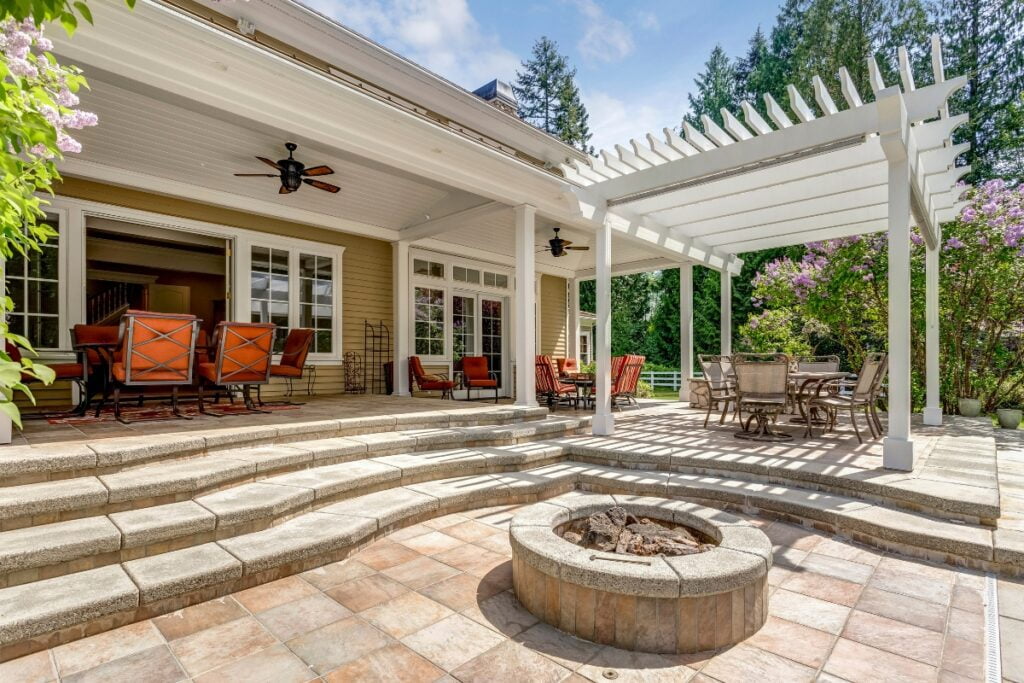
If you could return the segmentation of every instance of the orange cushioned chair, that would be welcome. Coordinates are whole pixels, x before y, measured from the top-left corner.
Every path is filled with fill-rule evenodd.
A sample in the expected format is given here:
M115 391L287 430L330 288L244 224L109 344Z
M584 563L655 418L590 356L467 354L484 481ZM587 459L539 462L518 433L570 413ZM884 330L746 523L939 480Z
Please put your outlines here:
M576 359L570 358L558 358L556 360L558 371L560 377L565 377L579 372L579 367Z
M496 373L489 371L488 360L483 356L466 356L461 359L463 384L467 391L467 400L470 400L470 392L472 388L485 389L493 389L495 393L494 400L498 404L498 381Z
M130 310L122 316L117 349L109 369L109 383L104 396L113 388L115 418L122 423L128 423L120 415L120 392L124 387L171 387L172 412L180 418L191 419L180 413L178 406L178 386L192 385L195 362L195 345L200 322L195 316L186 314L172 314Z
M554 408L559 400L568 400L576 407L576 385L563 383L559 380L555 364L550 356L544 355L538 355L535 362L536 371L536 392L538 396L546 398L548 406Z
M452 393L454 386L454 382L448 379L447 375L441 374L430 374L426 373L418 356L410 356L408 360L408 368L410 379L410 390L414 385L422 391L440 391L443 399L452 397Z
M617 399L624 399L628 403L636 403L635 396L642 369L646 359L641 355L626 355L612 359L612 389L611 394L613 403L616 403Z
M55 381L71 381L78 385L80 391L78 404L67 414L76 415L83 415L88 405L87 385L88 381L88 366L80 361L76 363L60 363L56 364L44 363L47 367L55 373ZM20 348L13 344L6 342L6 352L10 361L21 364L23 356ZM41 381L32 375L23 371L21 375L21 382L27 385ZM55 417L61 415L40 414L23 414L23 418L34 417Z
M280 363L271 365L271 377L282 377L286 379L288 388L285 396L291 396L294 390L293 385L293 380L302 379L307 358L314 339L315 330L306 328L296 328L290 330L286 338L281 355Z
M102 395L109 375L109 366L113 361L113 349L117 347L119 336L119 326L76 324L71 329L73 348L80 353L80 358L87 366L87 376L86 391L89 398L98 393ZM96 416L98 416L103 404L102 399L97 407Z
M223 415L205 410L203 389L207 385L215 387L241 386L245 407L251 412L267 412L258 410L252 399L250 387L269 383L276 325L267 323L219 322L214 333L214 361L199 363L198 370L200 381L197 392L200 413L221 417Z

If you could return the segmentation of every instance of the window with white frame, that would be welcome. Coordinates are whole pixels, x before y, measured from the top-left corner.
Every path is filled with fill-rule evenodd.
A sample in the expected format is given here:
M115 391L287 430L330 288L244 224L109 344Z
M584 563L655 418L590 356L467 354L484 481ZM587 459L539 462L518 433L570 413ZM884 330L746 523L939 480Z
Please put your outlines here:
M60 257L59 238L55 236L39 246L39 250L29 250L26 257L16 252L4 263L7 291L14 304L14 309L7 317L10 332L25 336L36 349L55 349L60 347L60 289L59 285ZM57 217L48 217L42 221L59 234L59 222Z
M445 290L438 288L416 286L414 290L413 312L414 318L414 345L415 355L442 357L445 352Z
M445 278L445 268L443 263L424 259L416 258L413 262L413 273L416 275L440 278Z
M589 331L581 334L579 340L579 353L580 357L579 362L584 365L591 363L591 335Z
M314 330L314 339L310 353L337 356L335 337L338 328L336 310L336 296L334 284L337 276L335 258L324 254L313 253L301 247L287 248L254 244L250 250L250 320L254 322L273 323L278 326L275 342L275 353L281 353L290 328L308 328Z

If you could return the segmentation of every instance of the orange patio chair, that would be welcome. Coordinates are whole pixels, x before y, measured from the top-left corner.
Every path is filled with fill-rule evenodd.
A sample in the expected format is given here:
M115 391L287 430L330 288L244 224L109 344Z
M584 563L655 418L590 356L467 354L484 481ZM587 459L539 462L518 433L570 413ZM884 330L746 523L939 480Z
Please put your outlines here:
M79 354L79 362L71 363L45 363L55 374L55 381L71 381L79 386L79 402L72 410L65 413L50 414L44 413L34 413L22 414L23 419L57 417L64 415L83 415L87 408L89 399L88 388L88 364L81 362L81 354ZM10 342L6 342L6 352L10 361L21 364L23 356L20 348ZM40 382L37 378L25 372L21 372L21 383L28 385Z
M646 359L641 355L627 355L618 357L612 359L612 389L611 394L613 405L619 399L623 399L628 403L636 404L635 396L642 369Z
M408 359L408 368L410 379L410 389L417 387L422 391L440 391L442 399L451 398L455 383L448 378L446 374L430 374L426 373L418 356L410 356Z
M121 416L120 395L123 388L170 387L172 412L180 418L191 419L181 413L178 407L178 387L192 385L195 363L195 345L200 322L194 315L158 313L145 311L128 310L121 319L118 344L109 368L109 383L104 394L104 401L112 388L114 401L114 417L120 422L128 424Z
M314 339L315 330L306 328L292 328L286 337L279 364L271 364L270 373L271 378L278 377L285 378L287 384L286 397L292 396L294 392L293 381L303 379L307 358ZM260 405L265 405L260 396L260 385L257 385L257 398ZM284 401L275 403L278 405L302 405L298 403Z
M569 400L575 408L577 404L576 398L577 389L575 385L561 382L558 376L556 366L551 357L546 355L538 355L535 362L536 372L536 396L545 398L549 407L554 409L560 400Z
M467 392L467 401L471 398L470 393L472 388L485 389L493 389L495 393L494 400L498 404L498 381L496 373L489 371L488 360L483 356L466 356L461 359L462 369L462 379L463 385Z
M276 324L264 323L220 322L214 332L214 357L212 362L199 363L198 370L200 381L197 392L200 413L221 417L218 413L207 411L204 402L204 386L220 387L241 386L245 407L250 412L263 412L255 406L251 393L251 387L269 383Z
M565 377L579 372L579 367L576 359L570 358L558 358L556 360L558 372L560 377Z

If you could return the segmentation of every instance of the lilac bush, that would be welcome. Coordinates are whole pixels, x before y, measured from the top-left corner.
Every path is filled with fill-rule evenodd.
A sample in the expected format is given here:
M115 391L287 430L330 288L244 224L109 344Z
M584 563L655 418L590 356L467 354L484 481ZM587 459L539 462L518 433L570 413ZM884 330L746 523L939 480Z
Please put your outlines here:
M950 411L960 396L978 396L988 409L1018 401L1024 391L1024 263L1024 186L993 179L963 194L968 203L956 220L943 226L940 279L943 365L943 404ZM763 309L740 328L741 337L754 349L813 348L826 340L843 346L850 366L856 369L866 352L887 347L887 237L885 232L806 244L802 259L784 258L768 263L754 279L754 305ZM924 332L924 238L912 231L912 315L915 398L919 403L923 396Z

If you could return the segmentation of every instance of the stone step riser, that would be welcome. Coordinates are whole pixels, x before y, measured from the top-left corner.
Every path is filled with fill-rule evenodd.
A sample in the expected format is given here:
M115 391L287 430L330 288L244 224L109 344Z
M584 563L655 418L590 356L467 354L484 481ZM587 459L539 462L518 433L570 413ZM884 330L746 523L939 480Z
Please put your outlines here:
M334 505L330 512L312 513L326 520L333 520L345 529L337 539L316 538L307 546L261 554L261 533L235 539L233 543L213 543L183 551L181 556L166 555L128 563L120 568L105 568L89 572L89 581L101 581L114 586L87 604L62 605L76 596L66 578L31 588L42 615L27 614L19 624L0 623L0 662L79 638L84 635L143 619L343 559L398 528L452 512L495 505L538 501L576 488L599 493L657 496L675 498L794 520L793 509L800 508L799 502L776 506L760 496L733 492L707 497L706 492L672 485L670 475L652 474L644 476L621 469L589 467L581 464L571 467L559 465L490 482L451 480L402 489L413 501L395 506L395 501L377 503L376 498L394 493L376 494ZM915 544L926 539L927 533L908 536L909 544L872 534L870 524L849 526L850 512L826 512L803 506L812 527L932 560L957 560L960 565L1018 573L1024 564L1000 565L990 561L954 557L949 553ZM10 605L25 604L28 586L0 591L0 615L14 613ZM187 576L176 575L174 563L186 566ZM289 528L277 531L280 538L297 536ZM322 522L311 519L306 528L316 529ZM933 538L929 545L940 546L944 544Z
M182 474L165 477L143 477L135 486L127 479L146 468L135 468L99 478L87 477L80 479L27 485L45 487L15 504L5 505L5 493L22 493L22 489L0 488L0 531L4 531L179 502L286 472L409 452L424 452L445 448L493 446L505 446L579 433L588 425L583 422L553 422L532 434L533 427L509 425L505 433L497 433L489 439L475 433L468 439L440 434L423 435L418 438L410 438L398 433L380 433L381 439L371 439L357 450L344 448L317 452L318 442L310 442L309 453L296 457L249 458L221 456L197 457L161 464L157 467L176 467L179 463ZM196 466L219 463L223 464L199 478L190 462ZM296 444L283 447L292 450Z
M543 420L548 417L547 409L509 408L491 411L453 415L432 413L417 413L361 418L340 418L336 420L252 427L170 435L156 443L140 437L105 439L89 444L54 444L45 448L9 447L0 451L0 488L26 484L116 473L127 469L159 462L221 454L234 449L289 444L308 440L366 435L406 430L464 428L505 425Z

